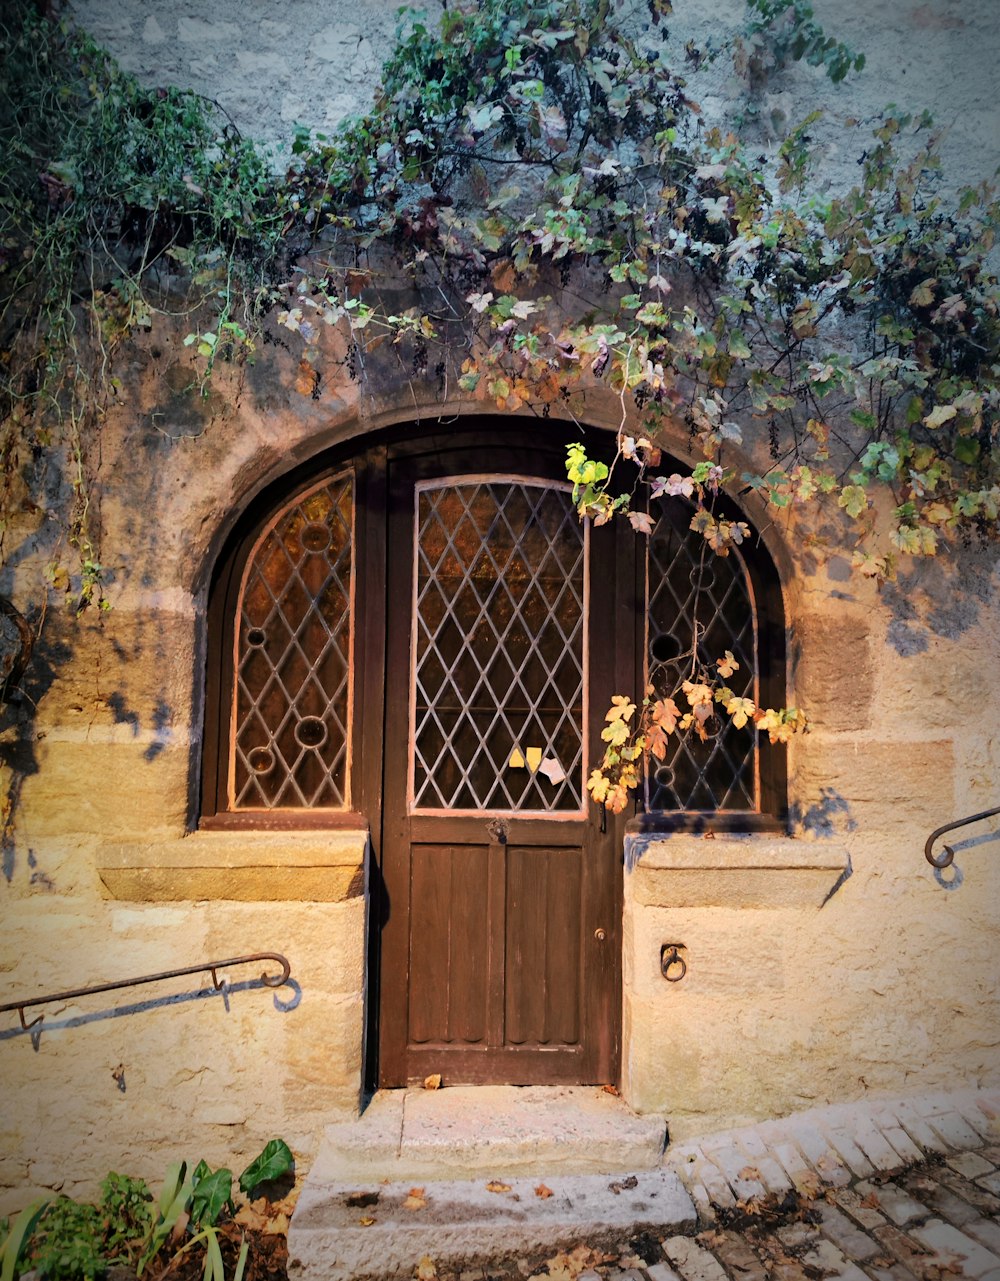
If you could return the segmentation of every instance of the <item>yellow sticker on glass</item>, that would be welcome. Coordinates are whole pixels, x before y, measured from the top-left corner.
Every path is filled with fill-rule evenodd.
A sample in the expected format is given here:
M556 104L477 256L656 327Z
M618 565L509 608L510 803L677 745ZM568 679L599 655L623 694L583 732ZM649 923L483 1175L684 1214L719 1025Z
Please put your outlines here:
M541 762L543 753L541 748L537 747L528 747L526 753L527 766L531 772L535 772L538 768Z
M520 769L525 767L525 760L519 748L515 747L511 753L508 763L508 768Z

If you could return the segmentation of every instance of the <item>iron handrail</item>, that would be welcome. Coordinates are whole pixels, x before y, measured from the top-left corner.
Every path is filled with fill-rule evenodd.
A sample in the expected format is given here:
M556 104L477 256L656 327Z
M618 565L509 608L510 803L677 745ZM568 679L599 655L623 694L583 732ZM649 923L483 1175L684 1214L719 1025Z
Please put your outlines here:
M927 839L924 850L927 861L934 867L940 869L950 866L954 860L955 852L948 844L944 845L941 855L933 856L932 849L934 842L941 836L950 831L1000 814L1000 806L967 817L942 826L934 830Z
M277 975L260 974L260 982L268 987L278 988L290 978L290 962L281 954L270 952L262 952L174 969L153 974L74 989L40 997L28 998L0 1005L0 1013L17 1011L22 1029L27 1031L36 1026L43 1020L44 1014L30 1023L25 1022L24 1009L40 1005L58 1003L84 996L135 986L207 971L211 974L214 990L221 991L224 985L217 976L217 971L231 967L261 961L273 960L281 966L281 973Z

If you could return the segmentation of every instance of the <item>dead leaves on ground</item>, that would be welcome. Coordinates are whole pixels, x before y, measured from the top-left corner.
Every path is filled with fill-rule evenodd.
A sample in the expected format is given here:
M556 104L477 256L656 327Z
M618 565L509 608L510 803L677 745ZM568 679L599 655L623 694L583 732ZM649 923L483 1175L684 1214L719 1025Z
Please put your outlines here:
M424 1187L412 1187L403 1202L403 1208L412 1211L422 1210L426 1207L427 1201Z
M582 1245L568 1252L560 1252L548 1259L540 1272L532 1274L528 1281L576 1281L580 1274L602 1264L614 1261L617 1256Z

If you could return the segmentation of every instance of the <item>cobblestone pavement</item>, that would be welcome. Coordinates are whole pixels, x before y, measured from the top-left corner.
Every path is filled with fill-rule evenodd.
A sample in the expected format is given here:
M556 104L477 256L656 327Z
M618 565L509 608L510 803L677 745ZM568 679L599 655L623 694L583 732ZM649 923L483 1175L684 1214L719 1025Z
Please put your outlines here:
M1000 1092L928 1096L890 1104L865 1104L825 1108L669 1149L665 1163L679 1173L699 1210L699 1226L693 1235L647 1233L603 1250L587 1243L544 1260L519 1260L502 1269L482 1267L438 1274L428 1262L417 1276L452 1281L681 1281L825 1281L951 1281L952 1277L1000 1281Z

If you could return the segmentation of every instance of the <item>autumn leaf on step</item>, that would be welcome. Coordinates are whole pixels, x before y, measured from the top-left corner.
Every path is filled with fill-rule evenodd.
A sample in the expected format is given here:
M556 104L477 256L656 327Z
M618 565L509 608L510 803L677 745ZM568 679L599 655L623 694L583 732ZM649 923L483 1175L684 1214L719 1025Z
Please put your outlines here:
M373 1226L376 1222L376 1219L372 1217L364 1217L359 1220L359 1225L365 1227Z
M755 1167L749 1165L742 1168L738 1173L737 1177L742 1180L762 1182L762 1177L759 1170Z
M429 1256L423 1256L420 1260L417 1267L415 1275L415 1281L435 1281L438 1276L436 1266L433 1261Z
M541 1199L548 1199L554 1195L552 1190L543 1184L540 1184L534 1188L534 1195Z
M560 1252L546 1261L547 1272L549 1281L576 1281L580 1274L614 1257L601 1254L586 1246L577 1246L570 1252Z
M511 1185L495 1180L490 1180L486 1185L486 1190L490 1192L499 1194L506 1193L511 1191Z
M403 1202L403 1208L413 1211L420 1210L426 1207L427 1201L425 1195L425 1189L422 1187L413 1187Z
M442 1087L442 1075L439 1073L426 1076L423 1082L423 1088L430 1090L436 1090Z
M604 1084L602 1087L602 1091L618 1098L620 1092L617 1087L612 1084Z

